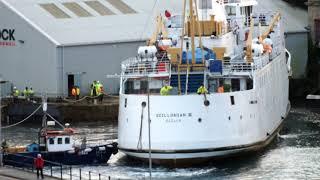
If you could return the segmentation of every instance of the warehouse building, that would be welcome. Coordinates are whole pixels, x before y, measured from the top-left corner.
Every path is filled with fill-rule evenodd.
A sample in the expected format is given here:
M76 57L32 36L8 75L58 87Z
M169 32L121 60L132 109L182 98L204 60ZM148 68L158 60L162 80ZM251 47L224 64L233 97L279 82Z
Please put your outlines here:
M155 16L168 8L173 14L181 12L182 0L164 0L160 1L154 0L0 0L0 7L0 70L3 80L12 82L17 88L22 90L25 86L32 87L38 93L45 92L52 96L66 96L71 92L70 88L74 85L80 86L82 94L87 94L93 80L99 80L104 84L106 93L118 93L119 79L108 79L105 75L120 73L120 62L125 59L136 55L138 46L142 45L151 35L154 29ZM302 50L307 44L307 33L302 25L292 28L287 37L287 43L294 57L294 63L299 61L299 68L304 67L307 61L306 50ZM284 6L277 1L271 0L258 0L260 6L273 11L280 8L269 7L266 5ZM297 21L293 14L287 14L286 18Z
M164 7L173 7L171 1L165 1L155 5L154 1L134 0L82 0L84 1L68 0L59 1L55 0L2 0L0 3L0 30L1 34L0 43L0 70L3 80L10 81L19 89L24 89L25 86L32 86L35 92L45 92L52 96L65 96L71 91L70 88L74 85L78 85L83 93L88 93L91 84L93 80L99 80L103 83L107 93L117 93L119 86L119 79L107 79L106 75L120 73L120 62L129 57L137 55L138 46L144 44L146 40L151 34L154 28L155 8L159 12L164 11Z
M293 72L292 77L294 79L304 79L306 76L306 70L308 58L308 36L309 32L305 29L308 25L308 12L300 7L294 6L284 1L280 0L258 0L260 10L263 11L281 12L281 14L283 21L285 33L286 42L286 47L290 52L292 56L292 62L291 64Z

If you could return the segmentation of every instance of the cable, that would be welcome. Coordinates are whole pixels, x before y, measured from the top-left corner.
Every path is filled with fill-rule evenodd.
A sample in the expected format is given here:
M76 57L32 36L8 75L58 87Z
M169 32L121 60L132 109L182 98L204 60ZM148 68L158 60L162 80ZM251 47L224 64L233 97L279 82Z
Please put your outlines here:
M50 115L51 114L46 113L46 115L47 115L53 120L56 122L57 122L57 124L61 126L63 128L65 128L61 123Z
M41 104L38 108L27 117L19 122L14 124L2 127L1 128L3 129L12 127L20 124L27 120L37 112L42 106Z
M142 136L143 122L144 107L142 107L141 117L140 128L139 134L139 138L137 146L137 149L141 150L142 148Z
M141 39L143 38L143 35L145 31L147 28L147 26L151 18L153 17L152 14L149 16L148 17L148 18L144 26L144 28L141 34L140 40ZM151 13L153 12L158 0L155 0L155 2L151 11Z
M67 102L71 102L76 103L74 102L79 102L89 97L90 96L84 96L83 98L76 100L69 100L65 98L63 100Z

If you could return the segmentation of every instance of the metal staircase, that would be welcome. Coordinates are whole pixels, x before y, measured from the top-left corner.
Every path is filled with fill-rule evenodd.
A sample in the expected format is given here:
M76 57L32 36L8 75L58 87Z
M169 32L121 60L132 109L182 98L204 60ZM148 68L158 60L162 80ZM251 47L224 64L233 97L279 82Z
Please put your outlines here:
M188 93L196 93L198 89L202 84L204 79L204 74L189 74L188 83ZM178 90L178 76L177 74L173 74L171 75L170 84L171 86L177 88ZM186 76L185 74L181 74L180 77L181 89L181 91L182 95L185 91L186 84Z

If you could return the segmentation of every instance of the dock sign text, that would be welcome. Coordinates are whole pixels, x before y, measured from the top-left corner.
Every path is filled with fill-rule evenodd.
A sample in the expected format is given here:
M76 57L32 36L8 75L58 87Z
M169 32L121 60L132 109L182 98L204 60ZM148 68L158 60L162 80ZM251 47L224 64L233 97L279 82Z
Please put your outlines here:
M16 46L15 37L15 29L0 29L0 46Z

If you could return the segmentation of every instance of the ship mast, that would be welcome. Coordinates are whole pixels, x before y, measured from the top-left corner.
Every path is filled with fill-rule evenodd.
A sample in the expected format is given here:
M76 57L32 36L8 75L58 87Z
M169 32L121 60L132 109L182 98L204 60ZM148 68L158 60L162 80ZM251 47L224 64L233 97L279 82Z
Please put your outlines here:
M195 30L194 32L195 28L194 18L193 5L193 0L189 0L189 4L190 18L190 28L191 26L190 30L191 40L192 58L192 64L195 64Z
M182 25L183 24L182 28L181 41L180 56L178 64L178 94L181 95L181 85L180 70L180 66L182 62L183 47L184 39L185 24L184 20L185 21L186 4L186 0L184 0L183 3L183 21Z

